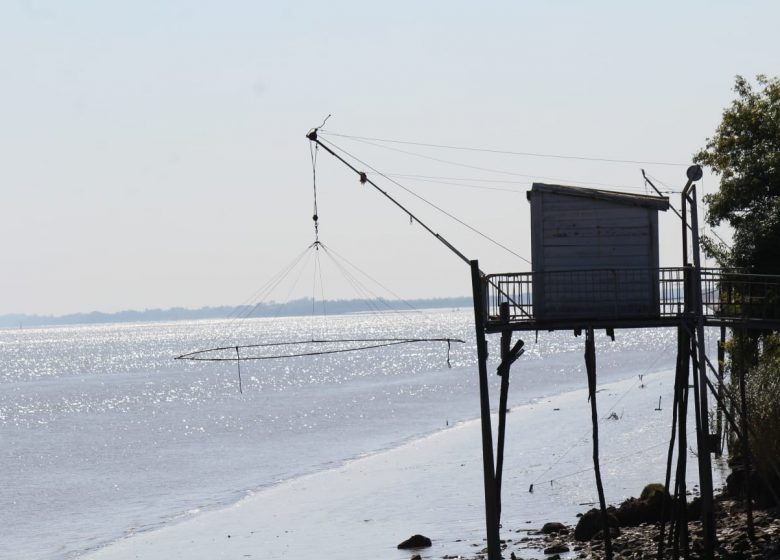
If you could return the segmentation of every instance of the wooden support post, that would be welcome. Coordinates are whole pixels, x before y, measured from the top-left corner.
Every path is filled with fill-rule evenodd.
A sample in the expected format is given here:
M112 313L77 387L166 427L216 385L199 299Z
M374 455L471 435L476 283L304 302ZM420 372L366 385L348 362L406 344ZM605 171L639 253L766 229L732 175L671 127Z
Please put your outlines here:
M701 513L705 557L709 559L713 558L716 539L711 459L710 455L711 449L709 431L709 416L706 365L706 356L704 334L704 317L702 285L698 213L696 201L696 188L694 184L691 189L686 189L683 194L685 199L689 196L691 220L691 238L694 272L694 289L692 294L694 303L696 338L698 354L698 372L698 383L700 390L698 396L701 434L698 455L700 477Z
M604 537L605 556L607 560L612 560L612 551L609 521L601 477L599 458L598 423L598 416L596 400L596 365L594 333L593 328L589 327L586 330L585 358L591 407L593 435L593 462L601 513L602 529Z
M738 373L740 397L740 426L743 437L741 438L744 470L745 475L744 480L747 532L748 536L751 541L755 540L755 536L752 501L752 489L750 481L752 473L752 465L749 442L748 423L745 380L746 376L746 367L740 367Z
M494 465L492 431L489 400L489 390L487 372L487 360L488 356L484 320L485 308L481 277L478 261L470 260L478 363L482 438L483 470L488 560L501 560L500 545L498 508Z
M678 406L678 456L675 486L675 497L678 505L673 535L673 557L678 559L681 547L683 556L687 560L689 557L689 546L687 512L687 487L686 483L687 467L687 421L688 399L688 383L690 367L690 338L686 327L678 327L678 354L681 358L678 365L677 377L681 390Z
M716 451L718 457L722 456L722 452L724 445L724 437L725 427L723 421L723 417L724 411L722 403L724 399L724 375L725 351L726 327L721 324L720 331L720 336L717 347L717 358L718 362L717 375L717 393L716 398L717 402L716 415L716 431L718 442L718 447Z
M506 409L507 405L510 367L510 347L512 335L511 330L507 329L502 331L501 336L501 355L502 363L506 363L507 365L500 374L501 378L499 406L499 417L497 446L496 469L496 492L498 512L498 518L500 523L502 507L502 479L506 424ZM509 321L509 305L507 301L500 304L500 317L503 325L508 325Z
M698 362L697 347L698 349L697 338L694 331L690 338L690 346L689 350L690 354L693 374L692 379L692 386L694 394L694 412L697 453L701 453L707 447L704 438L702 423L702 416L700 406L699 388L698 369L699 369ZM697 463L700 477L701 478L702 461L700 459Z
M671 495L670 489L672 465L673 461L677 424L678 408L685 380L681 378L680 372L682 357L678 351L676 365L673 402L672 407L672 422L670 439L667 457L667 464L665 478L665 495ZM662 506L662 512L658 543L658 552L657 556L658 560L663 560L664 556L665 542L665 533L667 516L671 522L674 513L671 509L675 503L665 499ZM672 531L670 522L670 524L670 534Z

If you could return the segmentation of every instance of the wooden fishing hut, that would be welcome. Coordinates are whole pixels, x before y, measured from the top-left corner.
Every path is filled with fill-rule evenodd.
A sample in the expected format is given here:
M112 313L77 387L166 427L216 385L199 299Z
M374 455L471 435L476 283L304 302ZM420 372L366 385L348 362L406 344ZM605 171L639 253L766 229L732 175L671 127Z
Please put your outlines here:
M534 183L527 196L531 209L532 272L526 273L490 274L479 278L477 263L472 261L480 375L486 375L486 334L501 333L501 363L498 373L501 377L497 455L494 468L492 455L493 449L486 381L482 384L482 409L483 449L489 558L500 558L496 546L501 508L500 498L505 434L505 420L510 366L522 353L522 341L511 344L512 332L527 330L573 330L577 335L586 332L585 356L594 425L594 441L597 446L596 375L594 328L605 328L613 338L615 328L657 326L662 324L660 309L658 212L669 209L669 198L568 186ZM596 463L596 480L605 521L606 509L599 470Z
M723 344L726 328L780 330L780 277L701 266L696 184L703 176L700 166L690 166L677 211L645 175L645 180L660 196L653 196L535 183L527 196L531 206L532 271L491 274L481 271L478 261L470 259L357 168L320 139L316 127L306 137L356 173L361 183L372 186L470 267L472 285L478 365L488 560L501 560L500 536L501 490L510 366L524 353L522 338L511 344L514 332L570 330L577 336L585 333L585 357L593 433L594 470L604 528L608 524L598 458L598 429L594 329L603 329L613 338L616 329L675 327L678 337L671 439L667 458L666 491L670 491L674 445L678 448L673 490L675 510L672 514L675 558L681 547L687 559L686 483L688 394L692 388L705 556L712 559L715 542L712 477L710 454L719 451L719 442L709 434L708 394L714 396L733 433L744 442L750 429L743 409L739 427L707 374L708 367L722 383ZM682 267L659 267L658 211L672 210L682 220ZM496 373L501 377L496 448L494 453L487 368L488 350L487 335L500 334L500 363ZM718 349L718 368L706 357L704 327L720 327L721 339ZM661 523L659 558L663 557L665 525ZM609 531L604 531L606 557L611 558Z
M566 186L535 183L527 194L531 207L532 291L536 320L608 319L621 318L627 319L658 316L660 298L657 271L659 267L658 212L669 209L669 200L665 198Z
M780 294L780 277L753 275L736 271L701 268L695 182L701 178L701 168L692 165L681 197L682 209L678 213L666 197L534 183L528 194L531 210L532 272L482 274L477 261L471 261L480 384L483 459L488 553L489 560L501 559L499 533L507 397L510 367L522 355L522 339L511 344L514 331L571 330L577 337L585 332L585 357L593 430L594 470L604 528L608 523L598 458L598 427L594 330L603 328L614 339L615 329L677 327L678 341L672 426L678 437L674 488L670 488L674 435L668 453L666 488L679 498L672 518L685 519L688 389L693 389L705 556L712 557L715 543L711 457L719 448L719 439L709 434L708 393L718 396L707 375L707 367L722 380L722 369L716 370L705 353L704 326L721 326L720 363L726 327L780 329L774 294ZM658 212L672 209L682 220L683 267L659 267ZM495 462L487 378L487 338L488 334L500 334L501 362L496 373L501 376L498 431ZM688 547L687 522L676 523L674 547ZM611 559L609 532L605 531L605 553ZM727 417L735 433L742 433L733 418Z

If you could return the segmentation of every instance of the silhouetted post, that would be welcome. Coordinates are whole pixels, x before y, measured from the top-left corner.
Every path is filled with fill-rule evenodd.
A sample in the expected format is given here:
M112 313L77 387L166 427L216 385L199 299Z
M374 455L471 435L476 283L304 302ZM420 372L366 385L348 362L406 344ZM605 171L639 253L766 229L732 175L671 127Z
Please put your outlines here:
M488 560L501 560L496 484L494 466L492 431L489 400L489 390L487 372L487 343L485 335L484 318L485 307L482 287L481 274L477 260L471 260L470 264L471 270L479 377L480 404L481 414L484 490L485 496L486 527L488 550Z
M585 357L592 417L593 439L593 455L594 469L601 513L602 529L604 537L605 555L607 560L612 560L612 551L609 521L601 477L599 459L598 422L598 415L596 401L596 365L594 333L593 328L587 327L586 332Z
M713 500L713 490L711 460L710 456L711 450L709 431L708 397L706 367L706 357L704 335L704 319L698 213L696 201L696 186L689 184L683 192L683 198L687 198L690 204L691 226L691 240L694 271L694 288L693 293L696 322L696 338L698 354L698 362L699 408L701 433L699 441L698 456L700 476L701 511L705 558L713 558L716 538L715 522Z
M726 326L721 325L720 330L720 338L717 345L717 357L718 361L717 376L718 381L717 388L717 399L716 430L718 441L717 455L719 458L722 454L724 434L723 415L724 409L722 404L724 397L724 374L725 352Z
M702 416L700 406L698 369L699 371L697 350L698 346L695 330L690 336L690 346L689 350L691 357L692 370L694 373L692 377L692 385L694 396L694 407L695 429L697 444L697 449L699 452L706 447L706 443L703 438ZM699 474L701 478L702 460L698 461Z
M676 363L674 391L672 410L672 423L670 439L667 457L667 464L665 478L665 498L663 502L661 520L658 543L658 552L657 556L658 560L663 560L664 556L665 542L665 532L667 517L670 522L670 535L673 531L673 526L671 522L674 512L669 510L673 509L674 502L666 499L666 496L671 496L674 492L670 492L671 476L677 425L678 409L685 379L681 374L682 362L682 357L679 351L679 342Z
M687 463L687 421L688 399L688 380L690 368L690 337L686 328L681 326L678 330L678 355L680 359L677 372L677 377L681 392L678 398L678 447L677 468L675 476L675 497L677 508L674 531L669 533L673 540L673 558L679 558L681 544L684 559L689 559L689 545L687 515L687 487L686 483Z
M751 541L755 540L755 534L753 518L752 495L752 486L750 481L752 472L752 463L750 455L746 393L746 367L740 367L738 373L740 397L740 418L741 430L743 437L741 438L745 481L744 485L746 514L747 532L748 536Z
M500 369L499 374L501 378L499 406L499 417L497 446L496 469L496 492L498 511L498 519L500 523L502 504L502 479L506 424L506 411L508 396L508 392L510 365L510 348L512 331L507 328L501 332L501 355L502 363L506 366ZM500 316L502 324L507 326L509 322L509 302L503 302L500 306Z

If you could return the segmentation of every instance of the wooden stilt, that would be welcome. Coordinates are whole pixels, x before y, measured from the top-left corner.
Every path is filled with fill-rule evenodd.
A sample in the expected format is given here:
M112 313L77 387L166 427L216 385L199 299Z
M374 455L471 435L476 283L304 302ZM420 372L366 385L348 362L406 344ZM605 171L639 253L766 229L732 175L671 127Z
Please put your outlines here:
M745 485L744 483L746 513L747 533L750 540L755 540L755 535L753 515L752 490L750 481L752 468L752 464L750 452L748 428L748 412L747 408L745 380L746 374L746 367L740 367L738 373L740 397L740 420L741 430L743 437L741 438L744 470L745 474Z
M686 482L687 468L687 420L690 361L690 339L687 329L680 327L678 331L678 352L681 358L678 372L680 380L681 392L678 407L678 458L676 475L675 494L677 505L673 546L673 558L679 558L680 551L686 560L689 558L689 542L687 516L687 486Z
M699 362L697 354L697 342L696 337L695 332L690 338L690 348L689 348L693 373L692 378L692 385L694 397L694 408L695 428L697 451L698 454L706 452L706 441L704 441L704 431L702 419L702 412L700 406L700 389L698 376ZM701 485L701 480L703 463L700 459L697 464Z
M478 364L482 437L483 471L488 560L501 560L497 496L494 465L492 431L489 400L489 391L487 373L487 343L485 335L483 295L481 277L478 261L470 260L472 283Z
M683 388L684 378L682 381L680 373L682 358L678 351L676 365L674 391L672 410L672 422L670 439L667 457L667 464L665 478L665 495L671 496L670 488L672 467L676 437L678 408ZM661 522L659 530L658 549L657 560L663 560L664 556L665 542L665 532L667 517L669 517L670 523L670 533L671 531L671 522L673 511L670 511L674 503L665 499L662 508Z
M500 373L501 377L499 407L499 417L497 446L496 469L496 492L499 524L501 519L502 503L501 497L502 491L502 479L506 424L506 410L508 397L509 375L510 370L509 361L510 346L512 334L511 330L504 330L501 335L501 353L502 363L508 364ZM509 321L509 304L505 302L500 305L500 310L502 323L508 325Z
M699 482L701 499L701 516L705 558L713 559L716 539L711 458L711 448L709 432L709 416L704 333L704 315L702 289L698 210L696 199L696 186L692 185L684 190L683 197L689 198L691 222L691 239L693 263L693 289L690 294L693 298L693 311L695 315L695 333L698 369L694 372L700 389L698 396L700 433L698 451L699 474L700 478Z
M724 411L722 403L724 399L724 375L725 353L726 327L722 325L720 328L720 337L717 346L717 358L718 362L717 375L717 393L716 398L717 402L716 415L716 432L718 441L717 456L722 456L725 427L723 421L723 413Z
M605 556L607 560L612 560L612 548L609 521L600 470L599 455L598 424L598 415L596 401L596 365L594 331L589 326L586 330L585 358L588 381L592 420L593 434L593 453L594 471L599 499L604 540Z

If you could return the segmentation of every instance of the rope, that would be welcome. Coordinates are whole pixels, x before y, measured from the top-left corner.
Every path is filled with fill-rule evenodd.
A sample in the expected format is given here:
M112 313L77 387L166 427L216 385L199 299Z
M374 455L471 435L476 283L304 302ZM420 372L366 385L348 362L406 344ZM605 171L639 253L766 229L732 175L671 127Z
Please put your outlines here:
M349 139L390 143L434 148L499 154L506 155L574 160L604 162L609 163L632 164L660 165L669 166L687 166L688 164L668 162L651 161L629 160L613 158L579 156L569 155L537 153L481 148L446 145L418 142L367 137L349 135L326 131L319 132L325 132L330 135Z
M300 262L309 252L311 246L309 245L290 262L271 277L271 279L258 289L228 316L228 322L222 331L224 335L220 337L215 337L214 340L221 340L220 345L224 345L233 334L238 321L245 319L254 313L265 300L288 275L297 267Z
M289 302L291 294L295 289L300 281L301 277L302 277L306 267L302 265L301 269L287 293L282 303L278 305L272 317L274 319L278 318L282 311L286 306ZM308 257L306 260L307 264L309 259L311 259L312 252L311 249L315 246L313 244L309 246Z
M175 358L202 361L233 361L267 359L301 356L308 356L360 350L398 344L428 341L437 341L448 342L447 362L450 367L450 346L452 341L463 342L462 340L450 338L400 338L329 340L315 338L314 326L312 324L311 339L306 341L297 341L285 343L268 343L245 345L225 344L229 335L225 336L222 343L206 350L201 350L181 355ZM297 274L281 304L273 310L272 318L277 318L288 303L291 295L299 283L306 269L306 265L314 254L313 304L312 316L316 311L317 281L320 285L320 293L323 309L323 321L327 321L327 309L324 295L323 266L319 254L326 255L368 307L371 312L377 314L389 311L395 313L409 313L393 307L389 301L375 293L352 274L346 265L351 267L374 283L390 293L413 312L422 313L420 311L338 253L320 242L316 242L311 244L259 290L264 297L270 295L281 283L298 269ZM240 353L240 348L252 348L290 345L338 343L350 342L382 342L378 344L365 345L353 348L272 356L245 356ZM235 349L236 357L204 357L203 354ZM248 309L241 308L241 315L248 317L263 303L262 299ZM233 317L227 327L234 327L240 317ZM327 323L323 323L323 335L327 330ZM380 303L386 311L379 307ZM323 251L319 252L321 246Z
M412 311L418 313L422 313L422 312L376 279L374 278L351 262L345 257L330 247L329 246L321 245L324 250L325 254L331 258L338 267L338 263L334 257L336 257L354 269L375 284L393 296ZM395 311L388 305L388 310ZM376 298L384 302L386 301L382 298ZM374 293L366 288L366 290L373 294Z
M544 476L558 465L578 444L583 442L585 437L591 430L589 427L577 440L577 444L568 446L565 452L561 455L544 471L531 483L531 488ZM638 383L636 382L627 389L611 406L608 410L606 415L601 418L602 421L607 420L617 405L627 396L629 392L630 392L643 382L640 380ZM644 371L641 375L642 376L648 373L653 366L658 362L663 355L660 351L656 358Z
M490 190L496 190L508 192L520 193L525 192L519 190L494 187L489 187L482 185L468 185L460 183L451 183L442 181L478 182L483 183L492 183L512 185L531 185L534 181L528 180L494 179L471 177L436 176L428 175L393 173L386 173L387 176L405 178L426 182L430 182L458 186L467 186L471 188L480 188ZM584 182L577 180L528 175L529 179L546 179L558 181L565 181L573 184L580 183L584 185L593 185L631 190L639 192L643 190L642 187L591 182Z
M517 194L524 194L523 190L511 188L471 184L462 182L451 182L454 181L483 181L483 179L465 179L442 177L413 175L409 174L387 173L387 177L397 177L419 182L464 188L482 190L502 192ZM507 184L530 185L532 181L506 181ZM498 182L502 183L504 181L490 181L493 182Z
M315 277L313 283L313 289L312 306L313 304L312 316L314 316L315 311L316 285L317 279L319 279L320 291L320 300L322 308L322 329L323 335L327 330L327 313L326 302L324 294L324 285L322 277L322 267L320 261L320 257L319 248L322 244L318 244L315 253ZM313 325L312 323L312 339L314 339Z
M355 292L369 308L372 314L378 314L382 311L377 303L383 304L389 311L394 311L391 307L383 298L379 297L361 283L344 267L326 252L326 255L331 258L332 263Z
M524 174L505 170L483 167L435 157L381 145L361 140L355 140L361 143L383 149L449 165L476 170L532 179L544 179L548 180L572 183L579 183L585 185L608 187L624 189L629 188L622 185L609 184L598 182L591 182L534 175ZM335 145L332 141L328 141L331 145Z
M570 445L565 452L544 471L532 482L530 488L532 489L535 484L544 476L559 464L577 445ZM639 385L644 382L640 379L638 383L636 382L627 389L611 406L607 412L606 416L602 416L602 420L606 420L620 402L633 390ZM658 352L657 358L644 369L643 373L638 375L643 377L653 368L664 355L664 352ZM589 427L577 441L578 445L591 429ZM586 469L573 474L577 474L587 471L591 469ZM569 474L559 478L573 475ZM557 479L552 479L551 482Z
M619 457L607 461L606 464L614 464L644 453L662 446L668 445L668 442L661 442L659 443ZM592 467L587 468L572 472L548 480L540 481L544 483L550 482L551 487L554 482L560 481L559 480L592 471ZM538 482L538 478L531 486L531 489Z
M312 164L313 190L313 217L315 233L315 244L319 242L318 235L318 209L317 200L316 177L316 166L318 151L318 146L310 144L310 153ZM331 116L331 114L328 114L323 121L320 126L314 129L315 132L324 125Z
M318 209L317 200L316 177L316 165L318 149L316 145L312 146L312 143L309 144L312 164L313 192L313 216L312 218L314 223L315 237L315 243L318 243Z
M331 146L384 178L410 194L462 225L483 238L531 265L531 261L487 235L435 204L429 201L403 185L350 153L342 148L327 140L319 140L327 143Z

